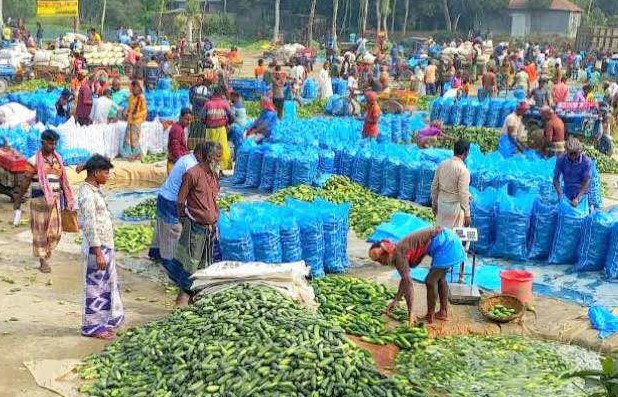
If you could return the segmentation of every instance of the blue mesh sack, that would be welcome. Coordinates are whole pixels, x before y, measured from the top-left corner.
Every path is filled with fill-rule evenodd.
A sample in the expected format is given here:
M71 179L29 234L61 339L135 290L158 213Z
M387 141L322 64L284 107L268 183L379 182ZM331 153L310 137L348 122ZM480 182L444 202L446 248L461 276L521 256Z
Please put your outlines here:
M605 264L605 272L607 279L612 280L618 280L618 223L612 227Z
M480 106L480 104L477 100L473 100L469 102L467 112L466 112L464 117L463 124L470 127L474 126L477 118Z
M439 120L442 112L442 105L444 101L445 100L441 97L438 98L432 102L430 112L430 120L432 121Z
M527 243L528 245L528 235L530 227L530 220L535 197L534 195L524 195L516 197L510 196L505 193L501 193L498 198L497 205L495 232L495 242L491 250L491 256L500 257L521 261L526 260L528 256Z
M371 154L367 151L359 151L354 160L354 164L352 174L352 180L356 183L367 186L370 168L371 166Z
M591 206L598 209L602 207L602 203L601 180L596 161L592 161L592 165L590 185L588 196L588 199Z
M480 105L478 109L475 124L476 127L483 127L486 125L490 108L490 101L488 100L484 100Z
M452 125L452 117L453 112L454 100L449 98L450 99L445 99L442 105L441 110L440 117L439 117L443 122L446 125Z
M250 153L247 163L247 169L246 178L244 186L254 188L256 188L260 185L262 165L264 154L261 148L258 148Z
M616 223L618 214L614 211L607 212L595 211L584 220L579 249L578 261L575 267L575 271L600 271L605 267L607 252L607 248L610 242L612 228Z
M463 100L456 100L453 104L451 111L450 124L454 125L458 125L462 124L464 115L463 116L464 102Z
M335 173L335 151L327 149L322 149L319 153L319 160L318 169L319 173L324 174L331 174Z
M399 195L400 183L400 172L401 164L399 160L395 159L389 157L385 160L383 165L382 186L381 195L389 197L396 197Z
M219 219L218 225L219 231L219 244L222 257L222 260L245 262L250 262L255 260L253 243L249 229L245 221L236 221L232 222L224 213Z
M400 167L400 178L399 193L398 198L404 200L415 201L417 192L418 181L420 172L420 163L402 163Z
M472 226L478 230L478 241L472 244L474 251L479 254L489 254L495 238L495 209L496 201L499 191L493 188L489 188L481 193L472 187L471 189L473 199L471 203L471 210Z
M256 143L251 140L244 142L239 149L238 154L234 168L234 173L232 183L237 184L244 184L246 180L247 174L247 167L250 154L256 149L255 144Z
M558 201L556 200L538 198L535 203L533 208L533 212L531 220L531 234L529 255L529 259L540 260L546 260L550 253L556 229L558 212Z
M437 167L436 163L425 163L423 167L420 169L418 185L417 187L415 201L420 204L427 206L431 204L431 187Z
M251 237L253 241L255 261L258 261L268 263L282 263L282 250L280 238L279 224L273 221L273 214L268 214L264 213L258 221L251 222L250 228L251 230Z
M290 208L294 210L300 229L301 236L302 258L311 269L311 277L318 278L324 276L324 265L323 261L324 257L323 224L319 213L313 212L312 204L300 202L298 200L286 199L286 203Z
M380 193L382 189L383 176L384 162L384 157L380 156L380 157L373 156L370 165L370 169L368 179L368 188L372 191L376 193Z
M283 189L291 185L292 181L292 177L293 165L294 160L288 155L284 155L276 159L275 178L273 182L273 190L276 191Z
M588 214L588 205L587 200L582 200L578 207L573 207L564 197L559 206L558 220L554 239L548 261L549 264L573 264L577 261L579 245L583 223Z
M295 217L291 211L282 210L281 216L280 233L280 237L282 253L282 259L285 263L298 261L302 260L302 250L300 228Z
M347 148L342 151L341 169L341 173L343 176L352 177L355 164L356 153L355 149Z
M322 226L324 246L324 268L326 273L343 273L347 267L347 258L345 254L346 250L345 245L346 241L344 236L348 234L345 226L349 211L349 205L345 204L339 205L321 200L316 200L313 207L320 217L322 222Z
M333 173L339 175L343 174L343 149L339 148L336 148L334 152L334 168Z
M279 154L274 151L269 151L265 153L262 161L261 178L259 186L259 190L264 191L271 191L273 188L275 177L276 165Z
M319 160L316 151L309 151L295 157L293 164L292 180L291 185L308 184L312 184L317 179L318 163Z

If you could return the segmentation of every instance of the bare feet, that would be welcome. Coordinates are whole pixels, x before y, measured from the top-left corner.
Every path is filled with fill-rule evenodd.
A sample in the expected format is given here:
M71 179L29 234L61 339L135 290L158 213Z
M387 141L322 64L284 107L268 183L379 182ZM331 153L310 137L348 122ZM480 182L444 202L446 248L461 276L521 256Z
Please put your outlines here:
M48 263L46 259L40 258L40 265L39 270L43 273L51 273L51 268Z
M431 325L434 323L435 315L434 313L427 313L425 317L424 316L425 324L427 325Z
M435 319L443 321L448 321L448 315L446 311L439 310L435 315Z
M188 306L190 297L191 296L185 293L186 292L181 291L177 296L175 304L177 308L182 308Z

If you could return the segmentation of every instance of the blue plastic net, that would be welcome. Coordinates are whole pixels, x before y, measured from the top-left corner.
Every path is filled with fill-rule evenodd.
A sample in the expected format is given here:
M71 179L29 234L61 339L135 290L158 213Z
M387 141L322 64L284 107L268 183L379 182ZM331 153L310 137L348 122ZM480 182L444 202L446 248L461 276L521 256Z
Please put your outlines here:
M471 192L473 196L473 200L471 204L471 210L472 226L478 230L478 241L472 244L474 251L479 254L489 254L495 238L495 216L496 210L495 206L499 191L493 188L489 188L481 193L472 187Z
M614 225L611 231L607 254L605 264L605 271L607 279L612 280L618 280L618 225Z
M372 191L376 193L380 193L382 189L384 164L384 157L373 157L370 165L370 169L368 179L368 188Z
M256 188L260 185L261 179L262 163L264 154L261 148L257 148L250 153L247 163L247 170L245 184L243 184L247 187Z
M264 191L271 191L274 185L275 173L276 165L279 154L272 151L267 151L263 157L259 190Z
M251 237L253 241L255 260L267 263L282 263L282 250L280 238L279 226L273 218L275 214L270 214L270 222L268 222L267 216L263 216L259 222L252 222L250 226L251 232Z
M275 173L275 177L273 183L273 190L276 191L283 189L290 185L292 181L293 160L290 156L284 155L283 157L279 157L276 162Z
M533 209L533 214L531 220L531 236L530 243L529 258L539 260L547 260L552 246L557 223L558 209L557 200L545 200L539 197L535 203Z
M605 266L607 252L607 248L610 243L612 229L618 218L618 213L614 212L609 212L595 211L585 219L581 233L581 240L579 250L579 256L577 264L575 266L575 271L601 271Z
M422 205L431 205L431 187L434 177L437 166L433 163L429 163L422 167L420 171L418 185L417 187L415 201Z
M300 228L292 212L290 211L282 212L281 217L280 233L280 237L282 252L282 256L283 262L293 262L302 260L302 250Z
M335 153L333 150L323 149L319 151L319 161L318 170L320 174L331 174L335 173Z
M293 164L292 180L291 181L292 185L305 184L312 184L316 180L318 172L318 154L314 151L310 151L303 154L297 152L297 157L294 159Z
M396 197L399 195L400 185L400 174L401 164L399 160L395 159L387 158L383 164L383 173L382 178L383 182L382 187L381 194L385 196L392 197Z
M416 163L403 163L400 167L400 174L399 199L405 200L409 200L414 201L416 197L417 191L418 181L420 169L420 164Z
M218 225L219 231L219 241L222 259L230 261L250 262L255 260L253 242L248 225L242 221L231 221L224 213L220 217Z
M558 220L551 252L548 261L551 264L574 264L578 258L578 249L581 236L581 232L584 221L588 213L588 205L587 200L583 200L577 208L573 207L569 202L564 199L559 204Z
M495 242L491 250L491 255L497 257L503 257L509 259L522 261L527 259L528 255L527 245L528 241L528 234L533 205L535 198L533 195L529 195L513 197L501 192L497 200L496 227L495 231L496 235Z

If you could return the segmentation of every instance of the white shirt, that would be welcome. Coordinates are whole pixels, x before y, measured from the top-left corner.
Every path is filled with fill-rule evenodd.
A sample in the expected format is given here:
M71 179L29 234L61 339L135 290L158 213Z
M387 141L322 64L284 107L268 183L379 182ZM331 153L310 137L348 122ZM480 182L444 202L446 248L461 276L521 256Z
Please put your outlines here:
M108 123L108 118L111 108L117 108L117 106L109 97L102 96L94 100L90 115L93 124L104 124Z
M358 80L353 76L349 76L348 79L348 88L351 90L357 90L358 88Z
M523 123L522 117L518 115L514 112L513 112L507 116L504 123L502 130L502 134L508 134L509 127L514 127L515 131L515 136L520 139L524 140L526 137L526 132L525 127Z
M129 38L133 38L133 33L132 29L127 29L126 33Z
M291 74L292 78L298 80L303 80L304 78L305 70L303 66L302 65L298 65L293 68L292 67Z

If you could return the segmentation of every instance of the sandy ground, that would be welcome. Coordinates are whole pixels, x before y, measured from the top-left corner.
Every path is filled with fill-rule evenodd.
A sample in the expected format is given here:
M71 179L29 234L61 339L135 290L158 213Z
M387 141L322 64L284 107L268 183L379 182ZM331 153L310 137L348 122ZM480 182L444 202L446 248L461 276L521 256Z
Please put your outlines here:
M0 352L0 396L46 397L56 395L38 387L30 374L23 365L24 360L80 358L104 348L106 342L80 337L82 289L82 262L78 244L74 243L75 235L66 235L51 262L54 272L50 275L43 275L36 270L37 263L31 253L29 226L15 228L11 225L13 213L12 207L7 198L2 196L0 200ZM618 350L618 337L610 338L601 343L596 332L590 329L584 307L539 297L534 300L538 316L528 313L522 322L501 327L484 322L475 307L453 305L449 322L439 324L432 332L436 335L467 333L516 333L575 343L597 350ZM160 270L142 257L132 258L120 254L118 260L128 327L164 317L170 313L174 297L160 280ZM367 245L359 240L352 240L349 251L356 266L350 273L380 282L396 284L392 270L368 264L365 256ZM420 316L426 311L424 285L417 285L415 291L415 312ZM152 187L159 178L154 178L144 185L136 181L116 181L115 186ZM246 56L242 74L249 75L255 64L256 56ZM618 178L612 177L610 182L611 196L618 198ZM389 350L385 357L379 357L380 366L387 367L395 354ZM127 268L138 269L138 272L126 270Z

